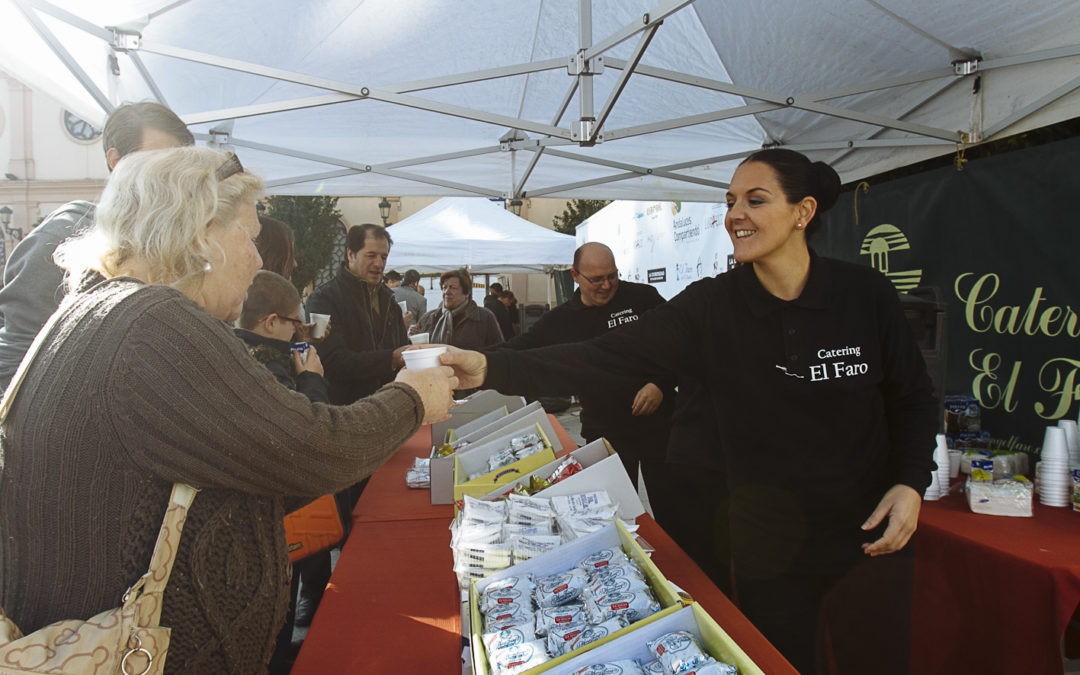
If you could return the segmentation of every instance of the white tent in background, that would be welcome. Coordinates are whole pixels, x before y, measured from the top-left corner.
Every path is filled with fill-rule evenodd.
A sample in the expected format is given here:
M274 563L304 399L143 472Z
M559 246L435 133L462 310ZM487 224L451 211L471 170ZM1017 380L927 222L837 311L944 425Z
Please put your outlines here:
M739 159L764 145L786 146L831 163L846 182L959 149L957 143L989 140L1080 116L1080 4L1075 0L770 0L766 3L723 0L335 0L315 3L285 0L0 0L0 66L97 126L120 101L160 100L180 114L200 140L235 149L274 194L389 195L447 195L716 201Z
M484 198L447 197L389 227L393 243L386 267L401 272L414 268L422 274L437 273L466 266L472 273L548 273L557 267L570 265L576 245L574 236L558 233L520 218L494 202Z

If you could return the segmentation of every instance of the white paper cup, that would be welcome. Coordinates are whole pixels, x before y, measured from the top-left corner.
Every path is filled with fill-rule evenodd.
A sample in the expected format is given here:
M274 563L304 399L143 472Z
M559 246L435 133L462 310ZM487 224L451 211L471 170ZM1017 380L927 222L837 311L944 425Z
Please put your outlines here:
M409 336L410 342L414 345L425 344L429 344L429 333L425 332L426 333L419 333Z
M314 325L311 336L312 338L319 339L325 336L327 327L331 316L327 314L311 313L310 315L311 321Z
M959 476L961 459L963 453L958 450L949 450L949 470L951 478L956 478Z
M424 348L412 350L406 350L401 353L405 363L406 370L418 370L436 367L442 365L437 357L446 351L446 346L433 346Z

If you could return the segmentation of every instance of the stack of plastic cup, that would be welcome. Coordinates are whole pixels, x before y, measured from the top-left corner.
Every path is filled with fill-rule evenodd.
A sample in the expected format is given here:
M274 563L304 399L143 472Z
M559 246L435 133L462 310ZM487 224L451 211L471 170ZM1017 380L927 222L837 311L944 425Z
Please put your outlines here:
M1066 443L1068 448L1070 468L1080 468L1080 430L1078 430L1078 422L1071 420L1059 420L1057 425L1065 431Z
M1060 427L1054 426L1046 428L1041 455L1041 461L1038 470L1040 502L1046 506L1064 507L1069 505L1071 494L1071 478L1069 470L1069 456L1065 430Z
M935 501L948 494L950 477L950 463L946 435L938 434L936 438L936 445L933 456L936 467L932 472L932 479L931 484L924 495L925 500Z

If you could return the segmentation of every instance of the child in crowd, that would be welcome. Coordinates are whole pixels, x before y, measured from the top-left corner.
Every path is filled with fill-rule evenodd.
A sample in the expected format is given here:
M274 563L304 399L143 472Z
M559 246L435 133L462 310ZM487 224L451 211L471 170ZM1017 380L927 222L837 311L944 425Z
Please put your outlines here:
M266 366L282 384L303 394L315 402L328 403L327 388L322 365L314 346L309 347L305 362L300 355L291 353L292 337L302 324L299 294L291 282L275 273L260 269L248 291L235 333L247 344L249 351L255 359Z
M323 368L315 347L308 347L306 359L291 351L293 336L302 325L300 297L292 283L281 275L261 269L256 274L247 294L235 334L246 343L249 352L256 360L265 365L281 384L306 396L313 402L328 403L327 384L323 376ZM296 645L291 645L293 627L310 625L311 617L318 605L330 575L330 558L328 550L298 561L293 567L290 609L270 663L270 674L287 673L295 656ZM303 581L303 588L299 589L299 581ZM295 602L299 590L299 602Z

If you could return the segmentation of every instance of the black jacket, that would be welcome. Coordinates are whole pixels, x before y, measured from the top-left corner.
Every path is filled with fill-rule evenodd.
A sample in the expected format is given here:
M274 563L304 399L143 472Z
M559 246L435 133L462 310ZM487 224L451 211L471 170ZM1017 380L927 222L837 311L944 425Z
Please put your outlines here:
M698 281L627 328L580 345L565 345L529 352L497 351L489 354L486 386L511 394L525 390L551 395L599 391L606 376L632 371L646 377L665 372L696 376L707 386L716 422L716 450L722 453L732 491L731 512L734 560L745 569L782 563L806 570L830 569L864 557L858 545L880 537L886 524L866 533L859 528L888 489L900 483L922 493L929 483L939 410L922 357L892 284L873 268L812 256L809 278L800 298L787 302L770 295L757 280L752 264L715 277Z
M248 352L268 369L281 384L304 395L313 402L322 403L329 403L326 380L315 372L304 371L294 375L294 371L291 358L291 343L262 336L242 328L235 328L234 333L247 344Z
M345 406L371 394L394 378L395 371L392 364L392 351L408 343L401 310L394 298L392 291L384 286L379 286L378 295L380 311L377 325L372 325L367 285L344 268L337 276L314 291L307 301L308 312L331 315L331 328L329 336L317 346L329 385L330 403Z
M572 392L582 401L582 434L587 440L603 436L613 439L666 432L670 425L675 399L675 377L668 374L660 374L655 377L643 377L628 370L623 376L605 375L601 393ZM580 289L567 302L544 314L528 332L496 347L521 350L544 346L585 341L637 321L643 314L664 303L664 299L652 286L622 280L612 299L604 306L586 306L581 300ZM650 416L633 416L631 410L637 391L648 382L656 384L665 395L660 408Z
M489 293L484 299L484 307L491 311L495 316L505 341L514 337L513 322L509 309L495 296Z

